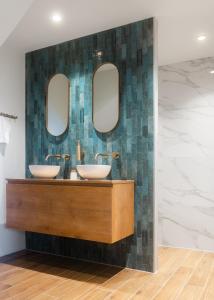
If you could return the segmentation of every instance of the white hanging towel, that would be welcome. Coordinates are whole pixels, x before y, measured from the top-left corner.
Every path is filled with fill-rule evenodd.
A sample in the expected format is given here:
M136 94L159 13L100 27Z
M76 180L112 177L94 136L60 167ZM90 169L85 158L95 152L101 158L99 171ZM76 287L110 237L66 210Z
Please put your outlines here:
M11 123L9 119L5 117L1 116L0 117L0 144L9 144L10 137Z

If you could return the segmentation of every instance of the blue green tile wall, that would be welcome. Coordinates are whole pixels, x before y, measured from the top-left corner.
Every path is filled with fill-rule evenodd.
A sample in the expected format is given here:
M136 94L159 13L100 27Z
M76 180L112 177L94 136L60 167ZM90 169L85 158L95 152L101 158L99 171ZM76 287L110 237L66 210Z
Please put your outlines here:
M46 154L51 153L70 153L72 157L71 161L66 165L66 169L76 165L76 141L79 140L85 153L84 163L94 163L94 156L96 152L119 151L122 159L108 162L112 164L111 178L116 179L134 179L136 184L135 199L135 232L133 236L111 245L34 233L26 233L27 248L62 255L149 271L153 270L153 257L154 253L153 244L153 214L154 196L153 192L154 146L154 122L153 103L154 99L153 88L154 83L153 64L153 49L154 32L153 19L148 19L123 26L32 52L26 54L26 176L30 176L28 169L28 164L44 164ZM105 134L97 133L93 126L92 119L92 79L94 70L103 62L111 62L118 67L120 75L120 119L118 125L112 132ZM71 97L69 129L60 137L52 137L47 131L45 125L45 101L46 91L49 78L56 73L63 73L70 79L71 87L70 97ZM98 59L96 55L97 50L103 50L103 56ZM50 163L55 163L53 159Z

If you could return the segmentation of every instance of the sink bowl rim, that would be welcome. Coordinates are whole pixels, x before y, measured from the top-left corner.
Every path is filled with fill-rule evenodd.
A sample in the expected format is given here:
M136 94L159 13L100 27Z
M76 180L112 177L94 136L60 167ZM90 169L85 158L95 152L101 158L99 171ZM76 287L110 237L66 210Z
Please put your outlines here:
M60 170L61 167L58 165L42 165L32 164L28 166L30 172L34 178L39 178L52 179L56 177L59 174Z
M82 165L76 165L76 167L82 167L86 166L87 168L87 166L92 167L103 167L101 166L109 167L107 166L111 167L111 165L109 164L84 164Z
M109 174L111 171L112 166L108 164L103 165L99 164L88 164L83 165L77 165L76 167L77 171L82 178L92 180L102 180L106 178Z
M28 168L33 167L55 167L53 168L57 167L61 168L60 167L59 165L45 165L39 164L41 165L36 164L32 164L28 166L30 167Z

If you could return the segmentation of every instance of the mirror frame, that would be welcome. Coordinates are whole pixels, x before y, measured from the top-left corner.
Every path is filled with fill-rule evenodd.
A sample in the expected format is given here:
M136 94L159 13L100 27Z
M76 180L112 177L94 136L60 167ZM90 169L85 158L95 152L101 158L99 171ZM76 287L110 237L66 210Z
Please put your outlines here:
M69 79L65 74L61 73L56 73L52 75L51 76L48 80L47 84L46 85L45 106L45 126L48 133L50 135L55 138L60 137L66 133L68 131L70 122L70 92L71 84ZM66 128L61 134L56 136L49 132L48 127L48 90L50 82L53 78L53 77L57 75L63 75L67 78L68 82L68 109L67 120L67 124Z
M94 129L98 132L102 134L107 134L116 129L119 123L120 117L120 73L118 68L116 64L112 62L107 61L107 62L102 63L98 65L95 69L93 73L92 84L92 121ZM113 128L111 130L104 132L97 130L94 125L94 96L95 92L94 79L96 73L98 69L102 67L103 65L107 65L105 64L110 64L114 66L115 66L116 69L118 74L118 118L117 122Z

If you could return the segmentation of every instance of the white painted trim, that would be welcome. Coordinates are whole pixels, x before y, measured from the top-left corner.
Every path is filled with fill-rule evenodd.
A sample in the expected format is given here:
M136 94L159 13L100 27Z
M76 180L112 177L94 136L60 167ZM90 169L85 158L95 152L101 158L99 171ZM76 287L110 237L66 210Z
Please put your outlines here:
M159 248L166 248L181 249L195 251L200 252L209 253L213 254L214 252L214 251L205 250L196 248L191 248L181 247L177 247L169 245L170 246L164 245L159 244Z

